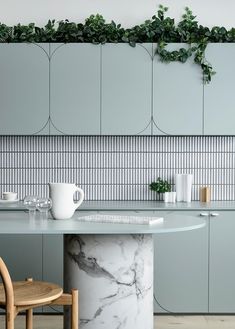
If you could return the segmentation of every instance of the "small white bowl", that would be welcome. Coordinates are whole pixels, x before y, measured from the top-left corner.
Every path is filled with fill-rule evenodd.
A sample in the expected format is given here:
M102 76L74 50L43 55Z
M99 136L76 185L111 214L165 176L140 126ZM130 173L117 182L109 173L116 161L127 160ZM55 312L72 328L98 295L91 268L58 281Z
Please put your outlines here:
M17 193L13 192L3 192L2 195L2 199L4 200L13 201L17 199Z

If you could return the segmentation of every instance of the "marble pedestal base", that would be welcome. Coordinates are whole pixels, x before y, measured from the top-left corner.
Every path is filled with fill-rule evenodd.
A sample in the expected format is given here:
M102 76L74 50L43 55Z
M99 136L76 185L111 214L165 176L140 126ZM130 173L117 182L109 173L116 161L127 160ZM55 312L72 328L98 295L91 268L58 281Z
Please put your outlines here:
M72 288L79 288L80 318L80 329L153 329L153 246L152 235L137 234L115 235L76 235L64 235L64 290L68 291ZM69 319L65 317L65 328L69 329Z

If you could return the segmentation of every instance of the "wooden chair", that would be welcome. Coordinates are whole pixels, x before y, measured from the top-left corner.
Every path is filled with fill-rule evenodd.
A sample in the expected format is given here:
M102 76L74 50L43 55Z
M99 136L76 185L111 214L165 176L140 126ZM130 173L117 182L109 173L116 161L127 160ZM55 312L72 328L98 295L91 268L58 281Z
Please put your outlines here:
M2 279L2 284L0 284L0 307L6 310L5 317L6 329L14 329L14 320L18 313L22 311L26 311L26 329L33 329L33 308L45 305L71 305L71 329L78 329L79 325L78 320L78 290L72 290L71 294L65 294L60 286L51 283L39 281L33 281L32 279L28 279L25 281L20 281L12 282L10 275L6 266L1 257L0 260L0 275Z

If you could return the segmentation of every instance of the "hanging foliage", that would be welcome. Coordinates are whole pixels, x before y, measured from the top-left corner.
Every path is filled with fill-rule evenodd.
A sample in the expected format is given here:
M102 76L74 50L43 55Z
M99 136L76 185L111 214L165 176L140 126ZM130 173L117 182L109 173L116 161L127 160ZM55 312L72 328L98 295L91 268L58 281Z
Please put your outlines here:
M86 19L84 23L79 23L71 22L67 19L62 21L49 20L47 24L43 27L39 27L32 23L25 25L18 24L14 26L8 26L4 24L0 24L0 42L4 43L9 42L26 42L35 43L48 42L73 43L73 42L98 44L113 43L128 43L133 47L138 43L157 43L156 55L159 55L161 61L167 63L176 61L184 63L192 56L195 63L201 66L203 74L203 81L206 83L210 82L212 77L215 73L211 65L205 57L205 53L206 47L209 42L235 42L235 27L228 30L224 27L215 26L210 29L199 24L191 10L187 6L178 25L174 19L166 15L168 8L160 5L156 15L139 25L126 29L113 21L107 23L103 16L98 14L92 15ZM168 43L185 43L189 46L169 51L167 48Z

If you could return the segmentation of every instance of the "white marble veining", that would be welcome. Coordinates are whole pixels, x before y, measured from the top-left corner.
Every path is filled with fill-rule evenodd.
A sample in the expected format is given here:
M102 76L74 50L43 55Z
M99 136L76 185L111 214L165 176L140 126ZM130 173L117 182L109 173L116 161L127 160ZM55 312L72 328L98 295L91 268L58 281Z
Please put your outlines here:
M66 235L64 244L65 252L65 275L64 279L65 289L69 291L72 287L78 287L80 296L80 313L81 329L153 329L153 305L152 301L153 291L153 247L151 235L139 235L113 235L109 236L105 235Z

